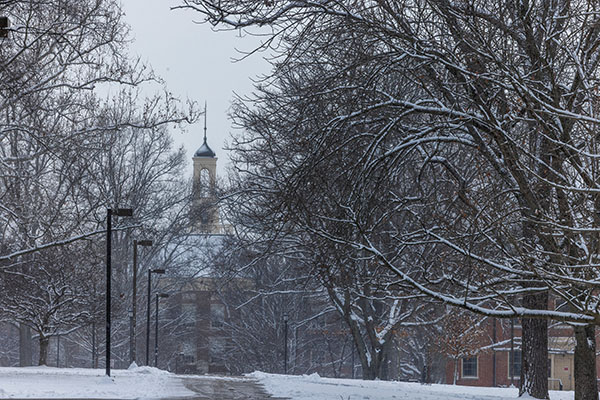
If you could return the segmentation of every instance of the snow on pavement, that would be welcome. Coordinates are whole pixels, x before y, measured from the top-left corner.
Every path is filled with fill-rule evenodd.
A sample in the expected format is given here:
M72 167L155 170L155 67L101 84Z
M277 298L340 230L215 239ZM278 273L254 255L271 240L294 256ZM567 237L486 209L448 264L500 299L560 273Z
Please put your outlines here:
M181 379L165 371L149 367L135 367L125 370L111 370L111 377L106 377L104 369L62 368L42 367L12 368L0 368L0 399L7 399L13 398L58 399L90 398L97 399L135 399L144 398L153 399L167 397L181 397L194 395L194 393L184 387Z
M419 400L513 400L518 398L518 390L514 388L487 388L437 384L429 385L423 385L416 383L381 381L369 381L345 379L321 378L316 374L300 376L289 376L254 372L246 376L256 378L272 396L287 397L293 400L394 400L402 399ZM550 391L550 400L573 400L573 392L565 391Z

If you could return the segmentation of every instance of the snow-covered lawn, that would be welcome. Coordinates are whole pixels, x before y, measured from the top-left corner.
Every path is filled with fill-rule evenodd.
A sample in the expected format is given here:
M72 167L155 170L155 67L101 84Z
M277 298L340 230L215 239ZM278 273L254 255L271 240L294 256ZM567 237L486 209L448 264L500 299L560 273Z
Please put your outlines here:
M43 367L30 367L26 368L0 368L0 399L21 398L52 399L70 398L101 399L128 399L190 396L194 394L183 386L180 379L167 372L148 367L138 367L127 370L111 370L112 378L106 377L104 369L56 368Z
M517 400L518 390L513 388L486 388L446 385L421 385L417 383L377 381L369 381L342 379L322 378L315 374L307 376L286 376L255 372L247 376L257 378L273 396L287 397L293 400L395 400L399 399L422 400ZM550 400L573 400L573 392L550 391Z

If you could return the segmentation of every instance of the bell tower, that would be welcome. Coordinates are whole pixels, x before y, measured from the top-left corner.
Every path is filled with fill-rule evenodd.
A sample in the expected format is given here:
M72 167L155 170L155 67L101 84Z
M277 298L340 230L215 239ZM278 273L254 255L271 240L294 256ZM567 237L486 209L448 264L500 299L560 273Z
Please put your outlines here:
M219 233L219 218L216 193L216 170L217 158L215 152L207 145L206 105L205 103L204 120L204 139L203 144L195 153L193 157L193 193L192 216L193 225L195 229L204 233Z

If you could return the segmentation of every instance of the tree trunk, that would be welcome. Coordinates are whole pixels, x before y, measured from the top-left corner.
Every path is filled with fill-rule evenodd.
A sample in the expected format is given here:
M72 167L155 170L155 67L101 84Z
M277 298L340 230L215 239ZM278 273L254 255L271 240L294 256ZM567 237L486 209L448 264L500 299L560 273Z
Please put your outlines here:
M458 365L459 359L460 358L456 357L454 359L454 364L453 381L453 385L456 385L458 377Z
M377 353L378 371L376 378L385 381L390 380L390 356L392 353L391 349L393 348L392 345L393 343L391 338L388 338L379 349Z
M430 347L426 345L425 349L424 364L424 369L423 367L424 373L424 384L431 384L431 363L432 365L431 358L429 348Z
M575 326L574 330L576 342L574 358L574 373L575 391L574 400L598 400L598 393L596 377L597 377L596 362L595 328L592 324L585 326Z
M386 353L385 352L380 363L379 368L379 372L377 378L384 381L388 381L389 379L389 360ZM381 351L384 352L383 348Z
M43 365L47 365L48 352L49 338L44 336L40 335L39 344L39 364L37 364L41 366Z
M549 399L548 388L548 323L546 319L536 319L522 318L522 364L520 382L519 396L528 395L537 399ZM548 299L548 293L542 293L525 295L523 298L523 307L530 309L547 309Z
M31 329L27 326L23 324L19 324L19 363L20 367L26 367L32 365L32 352Z
M361 357L362 375L362 379L365 380L375 380L377 377L377 368L373 365L375 365L374 359L373 361L372 359L370 364L364 363L363 364L362 359Z

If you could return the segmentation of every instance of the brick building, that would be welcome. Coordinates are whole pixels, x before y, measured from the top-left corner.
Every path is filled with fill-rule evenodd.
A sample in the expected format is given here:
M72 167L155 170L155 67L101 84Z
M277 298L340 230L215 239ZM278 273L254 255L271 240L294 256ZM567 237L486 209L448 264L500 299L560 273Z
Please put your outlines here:
M521 367L521 331L520 320L503 320L488 318L484 322L486 332L489 339L489 345L476 356L459 359L456 367L457 377L456 383L460 385L498 387L519 386ZM571 327L563 324L556 324L548 330L549 352L549 360L548 377L550 390L573 390L574 386L573 373L573 365L575 341ZM446 383L452 383L455 369L455 360L448 360L446 367ZM600 364L597 359L597 367L600 372Z
M225 310L224 306L216 294L216 283L214 279L209 277L203 277L190 280L183 286L181 291L173 296L170 301L168 320L173 320L183 317L184 321L180 328L176 339L172 340L166 355L170 355L171 361L166 367L177 373L199 374L204 373L217 373L221 374L229 372L221 356L226 351L227 341L222 330L225 319Z

